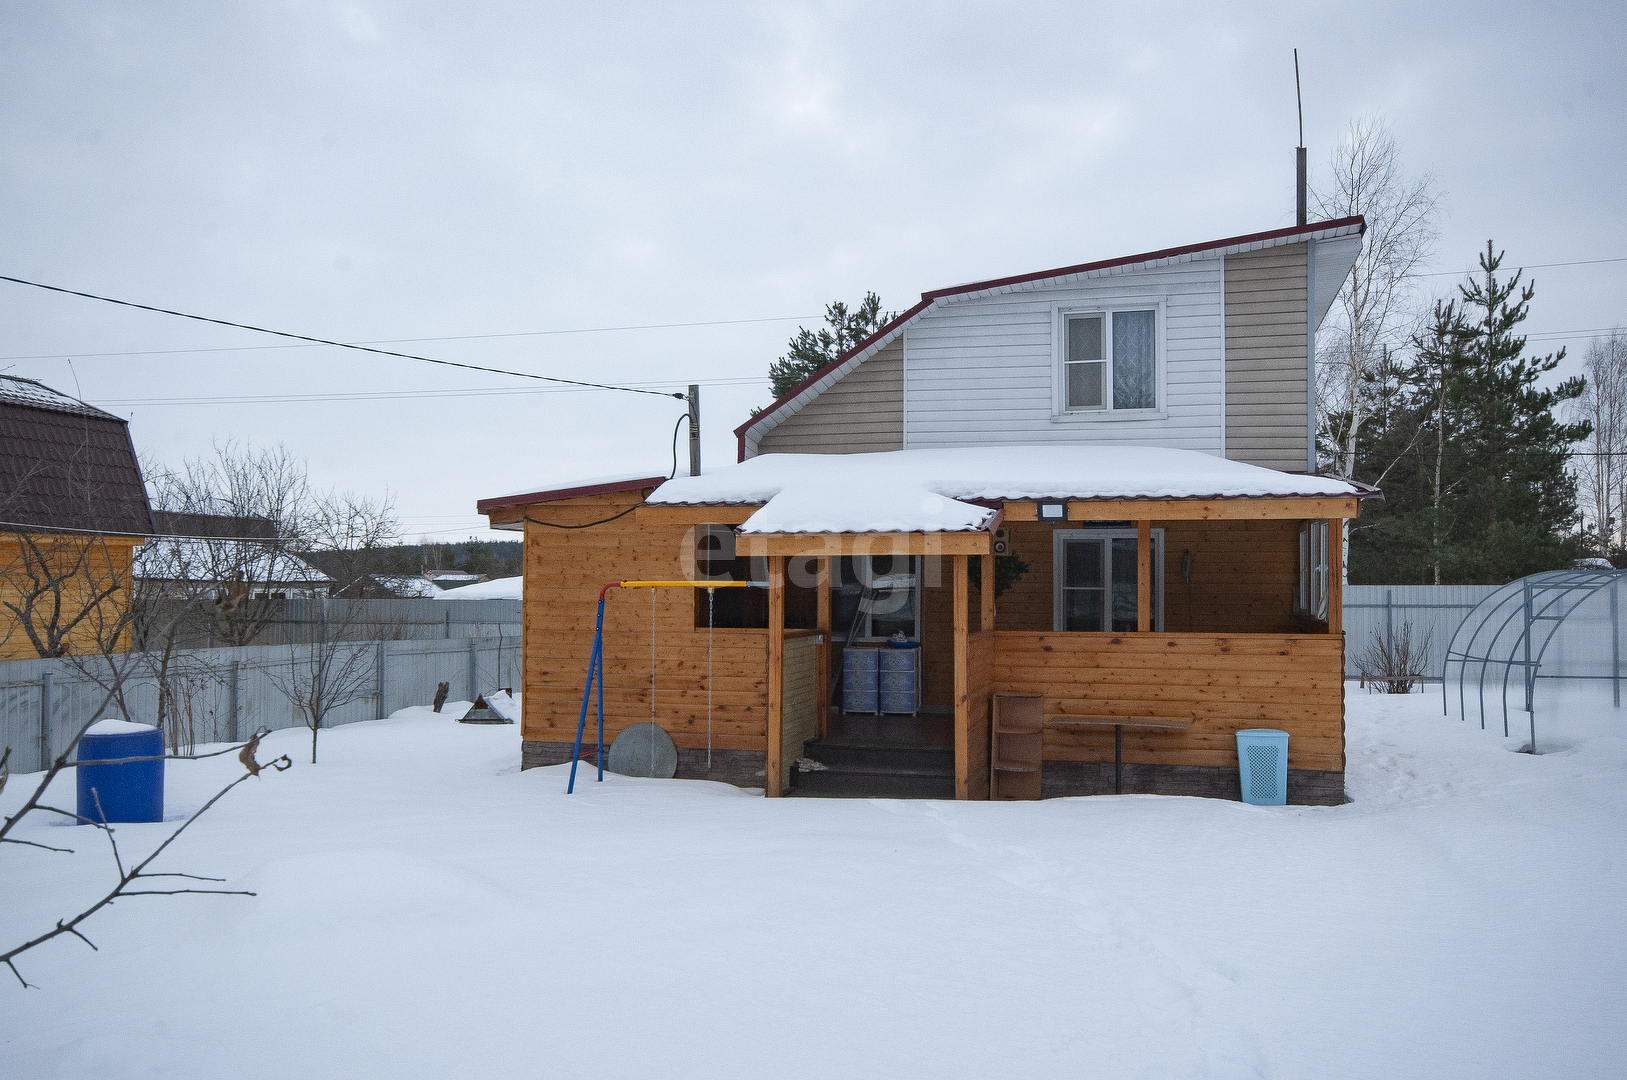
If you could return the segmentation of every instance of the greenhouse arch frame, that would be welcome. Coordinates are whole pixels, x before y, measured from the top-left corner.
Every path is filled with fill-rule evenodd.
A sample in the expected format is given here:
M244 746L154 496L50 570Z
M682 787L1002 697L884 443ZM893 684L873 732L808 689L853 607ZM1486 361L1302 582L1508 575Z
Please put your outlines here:
M1449 714L1450 678L1456 668L1460 720L1467 720L1467 681L1475 678L1481 727L1486 727L1486 689L1489 675L1501 702L1504 736L1510 735L1508 692L1513 673L1520 671L1523 709L1527 714L1531 740L1529 752L1536 753L1535 693L1539 679L1611 680L1613 707L1620 709L1622 680L1620 615L1622 583L1627 570L1578 568L1534 574L1508 583L1478 602L1454 631L1442 663L1443 713ZM1542 671L1561 629L1583 606L1603 592L1608 596L1610 635L1608 671Z

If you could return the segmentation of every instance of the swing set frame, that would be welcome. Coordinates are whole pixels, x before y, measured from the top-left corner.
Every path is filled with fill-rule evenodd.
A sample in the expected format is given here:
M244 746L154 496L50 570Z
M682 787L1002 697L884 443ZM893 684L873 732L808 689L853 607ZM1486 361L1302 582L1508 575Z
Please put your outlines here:
M603 782L605 767L603 660L603 626L607 595L611 589L646 588L652 589L652 604L656 588L705 588L708 593L708 721L710 730L711 708L710 702L711 680L710 674L712 605L716 590L722 588L768 588L768 582L728 581L707 582L676 580L627 580L608 582L602 587L598 596L594 635L572 755L567 794L573 793L578 762L581 755L589 704L596 686L597 740L595 754L598 781ZM652 715L654 704L654 627L652 621L652 664L651 675Z

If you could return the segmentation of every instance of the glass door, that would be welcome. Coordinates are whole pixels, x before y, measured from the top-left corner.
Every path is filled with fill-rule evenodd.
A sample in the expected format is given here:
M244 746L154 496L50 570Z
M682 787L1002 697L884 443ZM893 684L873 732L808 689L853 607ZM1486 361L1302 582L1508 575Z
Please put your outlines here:
M1053 532L1054 631L1134 632L1138 626L1138 536L1134 529L1059 530ZM1152 629L1162 630L1162 530L1152 530L1153 599Z

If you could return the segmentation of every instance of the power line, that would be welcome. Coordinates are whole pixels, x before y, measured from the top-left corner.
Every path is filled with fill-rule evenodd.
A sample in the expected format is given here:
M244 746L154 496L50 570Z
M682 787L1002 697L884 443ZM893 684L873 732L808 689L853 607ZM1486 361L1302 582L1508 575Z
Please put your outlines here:
M201 322L247 330L321 345L325 345L451 367L582 387L682 399L684 394L658 391L547 376L458 362L320 338L142 304L8 276L0 274L0 280L54 292Z
M1519 270L1614 263L1627 262L1627 257L1559 262L1544 264L1528 264L1514 268ZM1481 269L1477 267L1471 270L1437 272L1414 275L1419 277L1460 276L1469 276L1482 273Z
M351 345L373 345L533 337L681 328L688 328L812 320L824 316L801 316L797 317L772 317L679 323L580 328L510 333L370 340L347 343ZM316 347L310 344L275 345L173 349L135 350L93 353L17 355L0 357L0 361L17 360L77 359L156 355L180 355L208 353L283 350Z
M586 392L584 387L565 386L559 387L516 389L500 387L436 390L269 394L261 395L217 395L186 397L133 398L96 398L91 403L104 407L148 407L270 403L342 402L351 401L436 399L491 396L506 396ZM699 380L697 384L707 386L754 385L767 382L767 376L752 378ZM664 385L660 383L628 384L627 389Z

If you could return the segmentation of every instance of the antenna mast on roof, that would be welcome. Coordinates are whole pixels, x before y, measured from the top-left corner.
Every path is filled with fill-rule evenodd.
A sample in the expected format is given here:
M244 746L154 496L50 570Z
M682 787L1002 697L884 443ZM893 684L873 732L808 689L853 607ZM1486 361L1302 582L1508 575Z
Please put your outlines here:
M1307 223L1307 164L1303 133L1303 112L1297 49L1293 49L1296 90L1296 105L1298 112L1298 122L1299 140L1296 150L1296 225L1303 226Z

